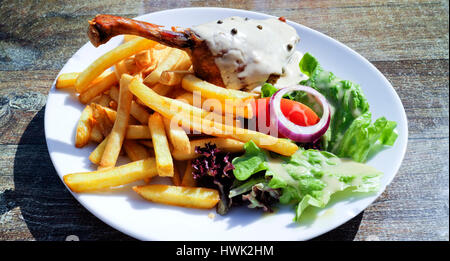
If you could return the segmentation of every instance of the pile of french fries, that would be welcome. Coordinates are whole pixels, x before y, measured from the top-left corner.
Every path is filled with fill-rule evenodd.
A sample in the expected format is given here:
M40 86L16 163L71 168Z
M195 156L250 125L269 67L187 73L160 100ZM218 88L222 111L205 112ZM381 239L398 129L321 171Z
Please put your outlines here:
M256 94L241 91L226 89L204 81L194 76L189 55L181 50L168 47L150 40L134 36L124 35L124 43L100 57L82 72L60 74L56 82L56 88L74 90L78 95L79 102L86 105L79 120L76 131L75 146L81 148L92 142L98 144L89 157L90 161L98 167L96 171L68 174L64 176L64 181L73 192L88 192L116 187L141 180L146 184L132 189L144 198L153 202L193 208L213 208L219 200L219 195L217 190L197 186L192 174L191 160L196 158L195 148L210 143L215 144L221 151L234 153L243 151L244 142L252 140L260 147L285 155L292 155L298 148L294 143L242 127L241 119L253 117L252 105ZM152 184L151 179L156 176L169 178L172 185ZM131 162L117 167L118 155L126 155Z

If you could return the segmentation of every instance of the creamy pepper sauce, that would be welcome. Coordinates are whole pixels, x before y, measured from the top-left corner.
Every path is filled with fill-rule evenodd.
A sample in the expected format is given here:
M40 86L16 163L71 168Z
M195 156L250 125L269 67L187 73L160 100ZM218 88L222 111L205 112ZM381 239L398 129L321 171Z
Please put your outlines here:
M221 73L222 79L227 88L234 89L240 89L245 88L249 90L261 85L268 79L270 75L299 77L292 72L292 68L288 66L294 60L298 60L302 56L294 49L300 39L294 28L290 26L286 23L275 18L263 20L257 20L240 17L230 17L225 19L212 22L193 27L191 30L199 37L206 42L210 50L215 57L215 62ZM290 81L294 80L288 77ZM298 61L296 66L298 69Z

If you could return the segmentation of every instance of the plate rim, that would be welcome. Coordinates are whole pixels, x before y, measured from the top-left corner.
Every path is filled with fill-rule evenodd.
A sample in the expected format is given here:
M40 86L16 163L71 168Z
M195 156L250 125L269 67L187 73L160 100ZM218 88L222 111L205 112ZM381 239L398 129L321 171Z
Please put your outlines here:
M373 204L386 189L397 175L400 168L405 158L408 142L409 131L408 126L408 120L404 106L398 94L395 90L392 85L382 73L367 59L357 52L341 42L319 31L293 21L287 20L288 24L297 26L313 34L317 35L335 43L342 48L354 55L368 65L370 69L378 74L393 96L400 106L402 119L405 124L405 132L401 136L405 142L400 153L402 154L393 169L395 170L393 175L387 179L384 187L374 194L373 199L364 207L355 211L341 222L338 222L330 228L321 230L315 233L311 233L307 236L297 240L309 240L333 230L352 219ZM44 129L47 149L52 163L61 181L74 198L86 209L97 218L109 226L129 236L139 240L152 241L156 241L161 240L156 238L143 238L139 235L125 228L115 224L108 218L104 217L102 213L91 207L85 202L79 199L79 195L71 191L65 183L63 179L64 175L60 175L59 167L55 163L50 151L47 132L49 117L47 111L49 106L45 106L44 123ZM205 10L227 11L249 13L249 14L269 16L277 18L276 16L260 12L242 9L214 7L186 7L182 8L168 9L147 13L137 16L131 19L140 19L142 17L154 14L160 14L184 11L196 10L200 9ZM70 57L59 71L51 87L47 96L47 100L51 93L55 88L56 79L61 74L62 70L70 60ZM77 50L71 57L82 48L91 42L88 41ZM264 239L260 240L256 239L255 241L267 241ZM198 241L194 239L192 241Z

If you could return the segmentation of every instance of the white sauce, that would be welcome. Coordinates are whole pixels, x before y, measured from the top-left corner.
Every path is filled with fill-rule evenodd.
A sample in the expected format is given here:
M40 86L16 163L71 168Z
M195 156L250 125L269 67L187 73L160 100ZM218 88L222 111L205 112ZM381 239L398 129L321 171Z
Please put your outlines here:
M282 159L278 158L274 158L270 157L267 161L267 163L270 169L274 171L277 175L281 176L283 180L284 180L289 184L296 187L297 181L292 178L292 177L286 170L283 166L284 162Z
M293 55L290 58L285 68L285 72L277 81L277 82L273 85L279 89L297 84L301 81L303 80L307 80L308 78L307 76L303 74L300 70L299 64L301 59L303 55L300 51L295 51Z
M205 40L211 52L216 57L215 62L221 73L222 79L227 88L234 89L240 89L245 88L250 90L264 83L271 74L278 75L283 75L283 72L289 73L293 70L286 67L292 59L297 60L299 55L296 53L295 48L300 39L294 28L290 26L286 23L274 18L263 20L246 19L241 17L230 17L225 19L221 20L222 24L216 21L193 27L192 31L198 35L201 39ZM298 68L298 61L296 65Z

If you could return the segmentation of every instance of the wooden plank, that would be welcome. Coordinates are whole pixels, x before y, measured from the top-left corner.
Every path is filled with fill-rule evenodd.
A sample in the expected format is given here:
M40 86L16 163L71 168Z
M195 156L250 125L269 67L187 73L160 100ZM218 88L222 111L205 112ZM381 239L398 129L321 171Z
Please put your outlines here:
M28 145L0 145L0 240L55 240L60 241L65 240L67 236L76 235L81 240L108 240L112 239L123 240L130 240L132 239L108 226L91 214L77 202L65 187L54 170L45 143L38 145L34 144ZM25 135L34 135L30 132L26 131ZM34 137L41 140L45 137Z
M253 10L287 18L324 33L346 44L372 61L423 59L448 59L448 9L445 11L444 1L357 1L301 1L289 0L280 5L275 2L258 0L260 1L245 1L232 3L234 8ZM9 17L4 23L4 33L7 39L3 42L6 57L0 60L0 64L3 70L40 69L57 69L62 67L78 48L88 41L86 34L87 21L103 10L109 13L131 17L160 10L185 6L183 2L156 5L152 2L132 2L122 5L106 4L103 0L87 5L80 2L67 5L40 3L38 7L30 1L25 4L13 1L2 5L0 12L1 17ZM204 6L204 1L192 1L191 6ZM219 7L230 7L230 2L225 1L218 3Z

